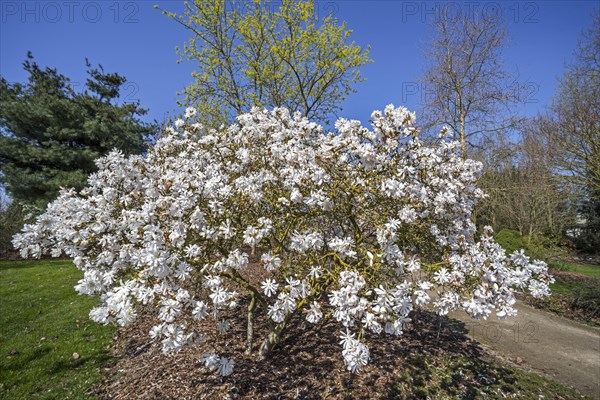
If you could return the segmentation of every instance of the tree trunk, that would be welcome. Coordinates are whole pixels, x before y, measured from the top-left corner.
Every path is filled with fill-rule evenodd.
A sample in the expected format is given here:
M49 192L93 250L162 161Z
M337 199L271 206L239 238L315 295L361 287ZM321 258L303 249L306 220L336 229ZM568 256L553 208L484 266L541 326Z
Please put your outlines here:
M465 160L467 159L467 144L466 140L465 121L465 117L463 113L461 111L460 118L460 133L461 153L462 159Z
M551 233L554 233L553 212L553 206L552 208L550 197L548 196L546 203L548 219L548 226Z
M527 241L527 246L530 246L531 244L532 237L533 233L533 223L530 223L529 228L528 236Z
M254 314L256 306L256 299L254 294L252 294L250 303L248 307L247 324L247 336L245 353L249 355L252 351L254 334Z
M287 326L288 323L291 316L291 313L284 321L276 325L271 330L267 336L264 340L260 348L259 353L259 357L261 360L265 359L277 344L279 344L283 332Z

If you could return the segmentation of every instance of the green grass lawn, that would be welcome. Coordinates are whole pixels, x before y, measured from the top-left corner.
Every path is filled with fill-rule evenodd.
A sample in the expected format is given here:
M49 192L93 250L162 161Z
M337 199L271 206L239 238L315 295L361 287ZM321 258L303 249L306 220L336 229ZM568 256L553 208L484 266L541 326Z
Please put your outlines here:
M583 286L583 283L579 281L567 281L557 280L552 284L550 286L552 293L568 295L571 295L576 292L576 290Z
M550 263L550 267L561 271L565 271L572 272L591 277L595 278L600 279L600 265L585 264L581 264L561 262L553 262L555 263Z
M556 270L574 273L596 279L600 279L600 265L570 263L564 262L554 262L549 264L550 267ZM588 286L594 286L596 283L577 280L565 279L558 278L555 283L551 285L551 288L554 293L573 296L578 294L582 290L583 290Z
M13 399L81 399L90 398L89 389L101 378L99 369L109 358L108 350L114 331L113 327L99 325L89 320L88 313L99 300L86 296L78 295L73 288L82 275L69 260L45 260L41 261L0 261L0 398ZM73 357L74 352L80 357Z

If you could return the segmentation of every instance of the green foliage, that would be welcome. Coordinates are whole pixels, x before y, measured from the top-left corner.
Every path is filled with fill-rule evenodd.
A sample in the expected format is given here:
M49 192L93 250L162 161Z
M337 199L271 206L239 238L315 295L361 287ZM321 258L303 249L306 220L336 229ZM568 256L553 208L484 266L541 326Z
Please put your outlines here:
M566 255L566 251L554 238L539 234L533 234L530 236L521 236L518 231L509 229L501 229L495 236L495 240L505 249L507 254L510 254L521 249L525 250L525 254L532 258L539 259L552 263L555 260Z
M12 242L12 237L21 230L25 222L28 213L22 205L16 202L9 203L11 204L4 203L0 203L0 256L5 255L8 251L13 249Z
M594 325L598 325L600 321L600 265L570 263L559 261L554 261L549 263L550 267L554 270L556 281L550 286L554 296L541 300L536 300L532 303L537 307L540 307L549 311Z
M89 391L100 378L99 368L108 360L108 349L115 327L96 324L88 319L89 309L97 303L97 299L78 295L72 287L83 274L69 261L57 260L47 261L0 261L0 367L0 399L90 399ZM78 353L79 357L74 358L73 353Z
M88 175L96 170L94 160L116 148L128 154L139 154L145 150L144 138L152 132L152 127L140 122L138 117L147 112L136 104L118 104L117 100L125 78L115 73L105 73L101 66L93 68L87 63L89 78L86 84L87 89L81 93L76 93L69 79L52 68L41 69L34 61L30 53L23 65L29 76L27 84L11 83L0 77L0 183L4 184L7 191L17 201L42 207L56 197L61 187L73 187L79 190L84 186Z
M251 106L282 107L299 111L310 119L325 122L327 117L340 109L340 104L353 89L353 84L362 80L359 68L369 62L368 50L348 41L352 31L331 16L319 20L312 1L284 0L280 3L267 0L232 2L205 0L196 0L186 4L184 16L163 10L164 14L174 19L189 30L193 36L179 52L182 59L192 60L198 63L197 70L192 74L195 82L186 88L184 104L197 108L206 125L215 126L232 121L235 116L248 111Z
M523 238L518 231L507 229L503 229L497 233L496 232L495 238L496 242L502 246L505 250L507 254L513 253L515 251L526 248L525 242Z

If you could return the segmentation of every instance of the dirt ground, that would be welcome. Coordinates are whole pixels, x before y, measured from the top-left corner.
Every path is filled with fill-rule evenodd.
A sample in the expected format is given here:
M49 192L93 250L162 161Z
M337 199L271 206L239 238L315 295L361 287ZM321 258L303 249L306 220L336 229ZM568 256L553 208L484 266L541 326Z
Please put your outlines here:
M256 356L243 356L244 325L232 322L229 340L218 350L222 354L236 354L235 374L225 378L206 371L201 365L202 347L187 350L170 357L163 356L159 346L149 343L148 330L154 321L149 319L143 324L120 329L113 352L117 362L105 369L104 380L95 393L101 399L288 399L307 399L328 398L345 400L383 398L399 398L389 394L397 383L393 380L404 371L410 373L413 379L429 380L426 361L438 357L463 357L478 361L471 366L477 373L477 378L453 381L448 391L464 392L484 390L488 380L506 373L502 367L494 368L494 361L472 340L464 334L464 329L446 329L450 324L440 324L439 320L448 321L429 313L416 314L411 332L395 340L380 336L370 337L372 362L358 375L353 375L346 370L343 364L338 341L339 325L332 320L322 325L317 333L303 328L304 321L292 321L289 333L268 361L256 361ZM424 396L410 396L410 398L424 398Z
M600 399L600 329L581 324L541 310L535 309L519 301L517 308L519 313L516 317L503 320L493 318L487 321L475 321L463 312L453 312L450 316L464 323L469 332L469 335L498 354L534 371L541 372L566 385L572 386L593 398Z
M551 381L534 383L526 389L528 394L519 396L521 377L515 375L517 370L504 367L507 363L466 335L468 326L462 322L425 312L414 313L410 329L402 336L395 339L379 335L368 337L372 361L357 376L345 370L340 352L338 323L330 319L315 331L305 329L303 320L293 320L287 335L267 361L257 361L255 356L243 354L245 324L233 322L227 340L217 348L218 353L228 355L235 355L235 374L224 378L205 370L200 360L206 348L199 346L168 357L163 355L158 345L149 342L148 331L154 322L150 317L142 324L120 329L113 350L114 362L103 371L104 378L93 393L100 399L261 399L265 400L302 399L370 400L374 399L513 398L538 398L562 400L580 398L575 392L568 394L563 388L556 392ZM530 353L522 352L528 358Z

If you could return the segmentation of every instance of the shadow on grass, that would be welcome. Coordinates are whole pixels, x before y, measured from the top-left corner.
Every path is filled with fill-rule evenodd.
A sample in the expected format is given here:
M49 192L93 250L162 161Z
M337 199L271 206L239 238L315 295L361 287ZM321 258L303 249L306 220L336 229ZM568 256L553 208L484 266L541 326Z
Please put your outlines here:
M34 361L36 361L48 355L53 350L48 346L44 346L34 350L30 352L25 353L17 354L13 356L7 356L6 366L7 364L7 370L13 371L21 369L25 369L29 368L29 364Z
M0 380L4 384L0 389L0 399L5 394L10 398L20 399L29 398L35 394L40 394L44 393L43 398L67 398L56 393L70 394L70 390L80 384L82 378L87 379L88 373L82 371L86 370L90 371L100 366L107 365L115 360L107 350L75 359L66 354L61 355L58 359L52 354L54 350L49 346L45 346L26 353L16 354L6 359L2 368L6 368L0 375L4 377ZM55 395L60 397L47 397L49 389L56 391Z
M113 359L110 354L106 351L102 351L101 353L90 356L83 356L76 359L62 359L55 361L52 365L48 370L49 374L61 374L67 372L67 371L76 369L83 366L85 364L90 362L97 365L104 365L110 363Z
M42 363L48 366L44 369L45 374L52 375L64 373L66 371L79 368L85 364L91 362L98 365L106 365L114 359L106 349L94 354L80 357L76 359L66 353L61 359L51 360L53 349L49 346L43 346L30 352L5 355L6 359L5 363L7 371L16 372L22 370L27 370L31 368L31 363L36 362L42 362L45 357L48 361Z

